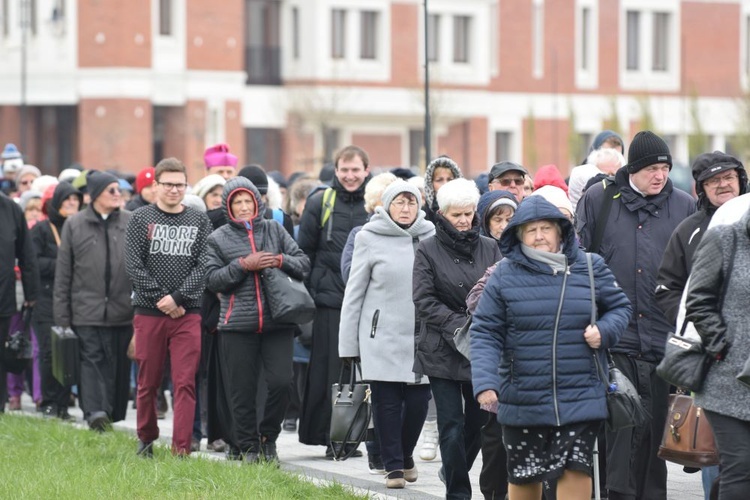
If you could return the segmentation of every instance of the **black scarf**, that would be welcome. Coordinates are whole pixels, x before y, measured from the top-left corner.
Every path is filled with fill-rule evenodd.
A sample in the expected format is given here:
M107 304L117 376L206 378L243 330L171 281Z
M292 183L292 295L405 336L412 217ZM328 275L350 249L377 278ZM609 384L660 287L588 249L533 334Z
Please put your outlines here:
M469 260L473 260L474 254L480 239L478 219L475 213L471 229L464 231L457 231L441 214L437 213L435 220L436 237L443 246L455 253Z

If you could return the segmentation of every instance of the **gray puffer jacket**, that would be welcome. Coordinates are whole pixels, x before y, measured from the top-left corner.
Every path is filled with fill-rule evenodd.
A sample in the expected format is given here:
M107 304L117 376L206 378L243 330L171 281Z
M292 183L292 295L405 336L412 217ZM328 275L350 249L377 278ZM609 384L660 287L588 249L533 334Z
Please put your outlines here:
M262 285L261 272L244 271L239 260L251 253L264 251L282 255L282 270L296 279L304 280L310 270L310 260L278 222L264 219L265 207L257 188L245 177L235 177L225 184L222 199L222 206L228 223L213 232L208 239L208 262L206 268L207 288L213 292L219 293L221 305L218 329L220 333L259 333L282 329L290 329L292 325L279 325L274 323L268 310ZM229 209L231 198L239 192L249 192L256 202L256 215L250 223L233 218Z

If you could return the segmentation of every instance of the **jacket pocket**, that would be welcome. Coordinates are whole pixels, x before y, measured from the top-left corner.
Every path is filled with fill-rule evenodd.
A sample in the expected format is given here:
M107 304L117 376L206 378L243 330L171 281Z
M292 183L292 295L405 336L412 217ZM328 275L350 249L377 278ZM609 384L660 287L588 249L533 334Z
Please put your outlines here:
M510 378L511 382L515 383L516 382L515 363L515 354L513 350L509 350L508 352L509 368Z
M374 313L372 320L372 322L370 334L370 338L374 338L376 334L378 325L380 311L378 308Z
M235 295L233 293L230 297L229 304L227 308L227 310L225 314L225 318L224 325L228 324L232 312L235 299Z

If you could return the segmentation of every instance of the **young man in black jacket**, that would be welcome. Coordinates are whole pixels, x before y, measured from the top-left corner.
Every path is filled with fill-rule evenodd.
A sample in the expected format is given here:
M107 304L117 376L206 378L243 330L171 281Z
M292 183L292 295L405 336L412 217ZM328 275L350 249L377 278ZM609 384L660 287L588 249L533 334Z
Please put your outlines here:
M331 385L338 379L341 363L338 354L338 330L345 286L342 279L340 269L341 255L351 229L366 222L367 216L364 206L364 188L370 177L368 153L356 146L347 146L335 156L335 175L332 188L316 193L308 199L301 218L298 239L299 246L310 258L312 269L309 281L309 288L317 306L317 311L313 326L312 350L305 389L299 429L300 442L311 445L327 445L331 413ZM333 457L332 450L328 449L327 456Z

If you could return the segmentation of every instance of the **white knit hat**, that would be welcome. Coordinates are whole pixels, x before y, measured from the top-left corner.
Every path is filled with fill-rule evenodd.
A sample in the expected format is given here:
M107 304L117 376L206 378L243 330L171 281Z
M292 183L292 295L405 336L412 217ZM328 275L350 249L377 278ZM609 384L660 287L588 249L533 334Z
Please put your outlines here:
M569 211L570 214L574 214L575 212L569 199L565 191L558 187L550 185L545 185L534 191L530 196L537 195L541 196L549 202L559 209L563 208Z
M222 187L226 184L226 180L220 175L216 174L211 174L201 179L194 185L192 189L192 193L199 197L203 200L208 193L213 189L218 186L222 186Z

